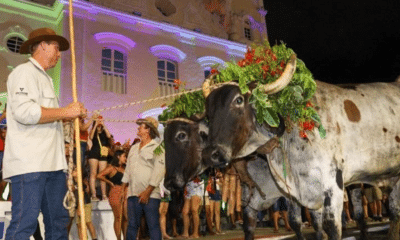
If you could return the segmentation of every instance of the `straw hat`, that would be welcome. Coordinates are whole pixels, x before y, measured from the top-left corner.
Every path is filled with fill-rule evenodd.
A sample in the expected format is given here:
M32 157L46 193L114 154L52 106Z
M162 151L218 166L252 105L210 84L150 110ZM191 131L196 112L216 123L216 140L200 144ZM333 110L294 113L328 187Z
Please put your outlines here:
M157 136L160 137L160 135L158 131L159 122L154 118L152 117L147 117L143 119L140 119L136 120L136 123L140 125L141 124L145 124L149 127L154 130Z
M69 49L69 43L67 39L61 36L57 35L55 31L49 28L41 28L33 31L29 34L29 36L28 40L23 43L20 48L20 54L29 54L30 52L31 46L42 41L55 41L59 43L59 50L61 51L65 51Z

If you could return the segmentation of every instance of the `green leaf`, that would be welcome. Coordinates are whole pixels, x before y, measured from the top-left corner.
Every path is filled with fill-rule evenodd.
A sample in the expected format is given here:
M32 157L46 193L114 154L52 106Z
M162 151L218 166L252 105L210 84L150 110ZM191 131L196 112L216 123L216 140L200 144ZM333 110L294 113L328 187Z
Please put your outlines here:
M319 130L319 134L322 139L324 139L326 136L326 131L322 124L321 124L318 129Z
M266 111L264 113L264 118L265 122L267 122L270 126L274 127L278 127L280 121L277 113L270 108L266 108Z
M163 140L160 145L156 148L155 148L153 152L154 154L154 155L158 156L164 153L165 149L165 144Z

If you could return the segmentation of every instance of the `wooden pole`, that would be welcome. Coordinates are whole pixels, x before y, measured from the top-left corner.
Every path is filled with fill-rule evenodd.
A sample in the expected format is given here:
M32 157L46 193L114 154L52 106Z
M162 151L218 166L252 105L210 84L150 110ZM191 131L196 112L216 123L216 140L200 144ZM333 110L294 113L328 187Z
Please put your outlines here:
M81 227L81 235L84 240L88 239L87 238L87 234L85 217L84 204L84 200L82 180L81 158L80 133L80 122L78 117L74 121L76 152L77 177L78 187L78 194L79 202L78 200L79 205L78 205L80 213L81 223L80 221ZM78 102L77 94L76 79L76 60L74 34L73 10L72 0L69 0L69 25L70 39L71 59L72 69L71 74L72 82L72 86L73 102Z

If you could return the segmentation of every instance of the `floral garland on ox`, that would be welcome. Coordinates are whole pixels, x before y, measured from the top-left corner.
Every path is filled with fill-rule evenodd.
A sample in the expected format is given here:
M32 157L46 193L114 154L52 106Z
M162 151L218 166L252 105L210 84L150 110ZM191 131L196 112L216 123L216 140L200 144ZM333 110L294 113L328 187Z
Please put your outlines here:
M282 43L271 47L267 41L260 45L254 44L248 48L245 58L236 63L227 63L227 67L219 71L214 69L210 72L215 75L214 79L215 83L221 83L236 80L243 94L249 91L248 83L256 82L256 86L252 91L250 101L256 109L256 119L260 124L267 123L272 126L279 126L279 120L278 114L283 116L288 126L298 125L300 129L300 137L307 138L307 131L310 131L317 127L321 138L326 137L326 132L321 123L320 119L311 102L311 98L315 94L316 88L316 84L311 73L300 59L297 59L295 72L291 81L283 90L274 94L267 94L263 89L263 85L274 82L281 76L294 51ZM201 91L181 95L159 116L159 120L163 121L183 115L190 117L195 114L204 112L205 106L205 100ZM181 83L178 79L176 83Z

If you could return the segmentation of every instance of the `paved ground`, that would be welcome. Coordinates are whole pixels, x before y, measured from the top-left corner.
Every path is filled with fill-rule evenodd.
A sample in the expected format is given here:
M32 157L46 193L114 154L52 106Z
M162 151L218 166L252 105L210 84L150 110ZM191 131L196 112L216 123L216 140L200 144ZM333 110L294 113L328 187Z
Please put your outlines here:
M281 226L279 233L274 233L272 227L268 227L264 228L256 228L256 239L275 240L284 239L291 240L295 240L296 238L293 232L288 232ZM383 222L368 222L368 226L370 234L370 240L387 240L387 230L389 226L388 220ZM216 235L212 236L208 235L203 237L200 237L199 240L236 240L240 240L244 239L244 235L241 228L237 228L236 230L226 230L223 235ZM359 239L359 231L356 227L355 223L347 225L348 229L343 233L343 240L352 240ZM311 240L315 239L315 231L311 228L303 228L303 232L306 238L307 239Z

